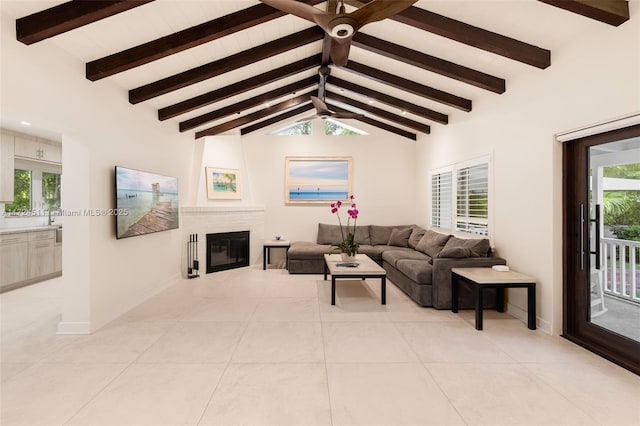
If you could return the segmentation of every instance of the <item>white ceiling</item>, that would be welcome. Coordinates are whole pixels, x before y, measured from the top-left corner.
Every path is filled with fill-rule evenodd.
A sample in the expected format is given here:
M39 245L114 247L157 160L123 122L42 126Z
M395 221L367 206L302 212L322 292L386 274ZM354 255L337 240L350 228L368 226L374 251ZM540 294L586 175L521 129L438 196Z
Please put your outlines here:
M543 70L487 52L390 20L365 25L361 32L380 38L505 79L507 83L507 93L499 95L352 46L350 59L447 92L470 99L474 102L474 111L467 113L358 76L350 72L333 67L332 75L449 115L450 123L462 120L469 114L482 113L477 101L485 97L509 96L509 82L514 79L533 78ZM85 63L257 4L257 0L159 0L46 40L39 43L65 50L78 60L78 66L84 68ZM607 25L533 0L450 0L444 1L420 0L415 6L531 44L551 50L551 64L571 41ZM124 92L143 85L239 52L306 28L313 24L293 16L288 15L231 35L107 78ZM156 110L321 52L322 42L316 42L144 102L148 106ZM260 94L317 73L311 70L175 118L176 130L179 122ZM65 1L0 0L0 11L14 19L60 4ZM408 118L432 125L432 133L442 125L406 114ZM195 131L230 120L226 118L204 125ZM399 114L398 109L377 104L375 106Z

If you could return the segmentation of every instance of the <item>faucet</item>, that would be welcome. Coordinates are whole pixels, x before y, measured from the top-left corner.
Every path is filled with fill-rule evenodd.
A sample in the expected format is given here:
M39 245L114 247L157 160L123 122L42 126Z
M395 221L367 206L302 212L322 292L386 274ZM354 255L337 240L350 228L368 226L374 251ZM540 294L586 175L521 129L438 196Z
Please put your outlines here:
M50 226L54 223L55 219L55 217L52 218L51 212L51 208L49 208L48 213L48 225Z

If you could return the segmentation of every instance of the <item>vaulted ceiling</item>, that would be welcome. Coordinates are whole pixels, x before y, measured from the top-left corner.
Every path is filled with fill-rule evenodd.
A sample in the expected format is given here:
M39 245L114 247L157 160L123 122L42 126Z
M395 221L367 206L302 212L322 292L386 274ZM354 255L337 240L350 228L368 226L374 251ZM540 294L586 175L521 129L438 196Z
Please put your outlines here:
M86 64L86 78L98 84L106 80L127 91L130 104L147 104L158 111L158 119L175 121L177 132L192 132L198 137L238 131L243 135L312 114L311 94L325 99L332 111L364 113L361 122L412 139L474 112L474 101L489 93L496 97L506 92L510 78L516 79L530 68L542 71L552 66L552 50L561 48L574 37L581 37L596 25L618 26L630 18L627 0L553 0L500 2L419 0L415 5L386 20L365 25L353 38L349 61L343 68L333 65L329 53L331 40L319 26L254 0L165 1L161 0L96 1L78 0L68 2L50 1L15 2L2 0L2 11L16 18L16 38L24 44L54 43ZM335 10L337 0L299 0L324 10ZM349 12L372 0L344 0Z

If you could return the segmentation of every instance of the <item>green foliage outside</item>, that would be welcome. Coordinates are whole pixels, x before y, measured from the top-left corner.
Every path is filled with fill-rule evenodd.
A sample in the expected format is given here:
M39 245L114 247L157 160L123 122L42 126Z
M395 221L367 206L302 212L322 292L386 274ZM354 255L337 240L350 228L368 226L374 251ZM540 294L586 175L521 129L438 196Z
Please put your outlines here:
M31 171L29 170L14 169L14 203L5 205L5 211L10 212L27 211L31 210Z
M610 226L617 238L628 240L640 241L640 191L605 191L603 195L603 204L604 224ZM605 167L603 171L604 177L613 178L636 179L640 179L640 163L634 163L636 164L622 165L611 167Z
M342 126L337 123L330 120L324 120L325 135L334 135L338 136L347 135L359 135L359 133L347 128Z
M47 208L50 210L60 210L60 200L61 178L61 174L44 172L42 174L42 191L43 197L47 204Z
M310 135L312 128L312 121L308 120L282 130L276 133L278 135Z

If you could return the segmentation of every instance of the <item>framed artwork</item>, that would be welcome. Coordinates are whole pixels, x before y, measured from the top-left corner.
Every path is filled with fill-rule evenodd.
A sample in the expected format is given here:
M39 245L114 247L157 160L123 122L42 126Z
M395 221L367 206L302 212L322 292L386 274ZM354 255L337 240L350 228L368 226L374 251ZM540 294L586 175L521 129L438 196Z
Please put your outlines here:
M119 239L178 228L179 222L179 211L178 178L116 166L115 171L115 186L116 198L114 214L116 218L116 238Z
M226 169L210 167L206 167L206 174L207 196L208 200L223 199L241 199L240 171L236 169Z
M285 157L285 203L292 204L325 203L340 200L347 200L352 191L352 157Z

